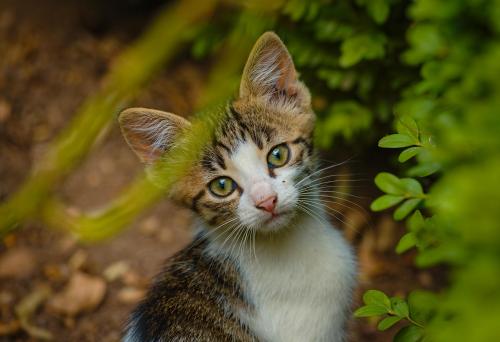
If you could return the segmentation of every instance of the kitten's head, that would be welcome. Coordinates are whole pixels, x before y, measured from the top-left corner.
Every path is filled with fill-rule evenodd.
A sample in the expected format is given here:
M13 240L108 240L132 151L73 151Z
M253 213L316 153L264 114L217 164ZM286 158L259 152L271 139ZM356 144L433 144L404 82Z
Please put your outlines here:
M212 227L224 224L228 227L242 227L261 232L275 231L287 225L300 211L298 182L313 171L314 163L312 147L312 134L315 116L311 108L309 91L299 80L291 58L283 43L274 33L266 33L256 42L245 67L240 87L239 97L227 106L227 112L217 128L212 142L203 150L202 157L173 188L170 196L177 201L189 206ZM190 122L173 114L148 109L132 108L120 113L120 123L125 137L132 148L145 163L152 163L171 147L178 133L190 129Z

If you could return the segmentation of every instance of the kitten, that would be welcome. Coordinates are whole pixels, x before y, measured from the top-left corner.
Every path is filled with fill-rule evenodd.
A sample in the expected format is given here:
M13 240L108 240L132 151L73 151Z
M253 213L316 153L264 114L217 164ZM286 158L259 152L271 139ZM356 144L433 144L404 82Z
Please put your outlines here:
M131 317L124 341L344 341L356 271L353 253L338 231L330 225L318 197L316 161L313 153L312 138L315 116L311 108L310 95L305 85L299 81L290 55L277 35L267 32L256 42L245 67L238 98L230 103L210 145L205 147L200 159L172 190L170 195L176 201L192 208L199 218L199 234L191 244L171 259L150 290L146 298L136 309ZM178 133L191 129L188 121L174 114L133 107L121 113L119 120L126 140L143 162L152 163L171 147Z

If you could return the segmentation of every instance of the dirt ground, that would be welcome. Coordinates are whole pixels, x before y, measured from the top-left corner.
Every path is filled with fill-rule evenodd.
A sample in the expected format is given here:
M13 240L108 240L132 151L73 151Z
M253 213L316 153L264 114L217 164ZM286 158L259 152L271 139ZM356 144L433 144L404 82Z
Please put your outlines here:
M190 239L191 213L165 200L146 213L124 232L109 240L86 246L63 232L51 230L36 222L24 225L0 241L0 341L35 341L51 335L55 341L118 341L129 312L143 295L152 277L160 268L165 259L183 247ZM0 1L0 200L6 199L29 174L30 166L42 157L48 143L67 124L82 101L95 90L117 54L140 33L154 12L154 6L138 6L138 2L113 2L104 7L92 2L85 6L81 2L52 0L41 3L33 1ZM354 194L363 198L353 198L359 207L345 200L334 205L343 215L334 220L354 245L360 261L360 285L355 305L360 304L359 293L368 288L379 288L392 295L403 295L415 288L435 288L438 275L412 267L412 254L397 257L392 250L404 230L393 222L388 214L373 215L367 208L371 198L377 194L370 181L380 167L360 154L356 163L349 164L344 171L363 174L358 187L352 189ZM106 137L83 163L58 189L59 195L75 210L92 210L104 205L126 187L142 167L128 149L115 124ZM177 61L154 79L135 101L134 105L163 109L187 116L203 84L206 71L204 66L185 58ZM375 332L376 321L352 319L350 341L390 341L395 328L383 334ZM347 158L351 152L332 153L324 157L337 162Z

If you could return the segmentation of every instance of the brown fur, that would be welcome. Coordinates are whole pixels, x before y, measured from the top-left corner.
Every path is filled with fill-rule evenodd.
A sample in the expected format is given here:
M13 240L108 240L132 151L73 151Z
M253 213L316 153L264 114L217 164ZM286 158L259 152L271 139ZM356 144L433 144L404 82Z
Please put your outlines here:
M207 241L197 239L192 244L172 258L169 264L159 276L151 289L148 298L137 308L134 318L139 322L144 322L146 326L137 328L141 333L137 336L140 341L157 340L160 336L162 341L172 341L177 340L181 337L187 341L254 341L253 335L242 326L232 312L232 308L248 306L243 297L243 293L238 280L238 272L230 262L211 258L204 251Z

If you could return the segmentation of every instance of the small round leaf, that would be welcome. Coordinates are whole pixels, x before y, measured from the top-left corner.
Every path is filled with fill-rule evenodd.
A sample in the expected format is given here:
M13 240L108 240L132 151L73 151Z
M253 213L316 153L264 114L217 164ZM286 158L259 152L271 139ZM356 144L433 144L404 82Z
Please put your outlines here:
M395 220L401 220L403 219L413 210L421 203L422 199L416 198L412 198L414 199L409 199L404 202L396 209L393 216Z
M383 195L378 198L374 201L372 203L370 207L372 211L380 211L386 209L395 205L402 201L404 198L403 196L393 195Z
M405 193L405 189L399 178L391 174L386 172L378 173L375 179L375 183L379 189L389 194L396 195L402 195Z
M370 304L371 305L366 305L358 309L354 312L354 316L357 317L365 317L378 316L386 314L388 310L386 307L380 305Z
M401 317L393 316L389 316L380 321L377 327L379 331L384 331L391 327L402 319Z
M407 161L418 154L422 149L422 147L414 146L415 147L410 147L406 149L401 152L398 158L398 161L402 163Z
M400 179L400 181L403 186L408 194L409 194L413 197L416 197L423 194L423 190L421 184L416 180L412 178L402 178L404 179Z
M405 252L416 245L417 241L416 235L414 233L410 232L410 233L405 234L400 240L396 248L396 253L400 254Z
M410 136L406 134L393 134L386 136L379 140L378 146L384 148L401 148L410 146L414 145L419 142L416 141Z
M408 305L405 300L402 299L397 297L393 297L392 299L391 297L391 303L392 309L395 314L396 315L402 318L408 317L409 315L409 310Z
M391 306L390 300L388 296L384 293L380 291L376 290L369 290L364 293L363 298L364 303L368 305L370 304L379 305L388 308L392 307Z

